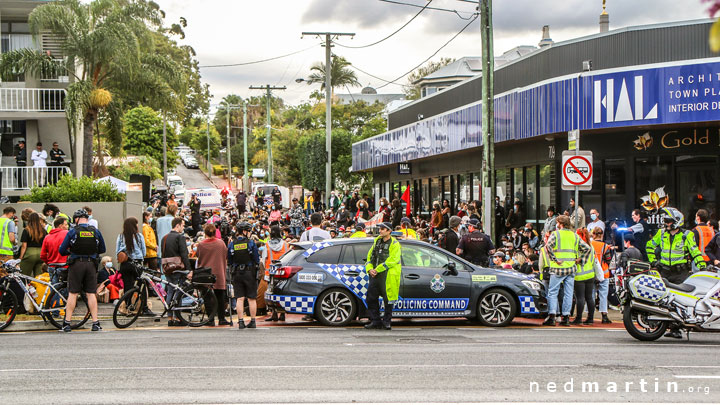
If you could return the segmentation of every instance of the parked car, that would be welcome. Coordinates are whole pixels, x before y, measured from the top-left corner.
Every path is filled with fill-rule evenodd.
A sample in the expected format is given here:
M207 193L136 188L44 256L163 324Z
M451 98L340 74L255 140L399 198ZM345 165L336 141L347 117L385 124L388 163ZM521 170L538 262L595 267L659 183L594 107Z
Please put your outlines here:
M499 327L509 325L516 316L540 317L548 311L544 285L535 278L515 271L485 268L474 265L457 256L435 246L416 240L400 240L402 251L402 272L399 299L394 306L393 317L402 318L443 318L464 317L478 320L482 325ZM272 265L269 271L271 278L265 297L267 302L290 313L310 314L326 326L343 326L358 318L367 317L366 297L368 277L364 267L368 252L373 242L373 238L349 238L292 244L292 249Z

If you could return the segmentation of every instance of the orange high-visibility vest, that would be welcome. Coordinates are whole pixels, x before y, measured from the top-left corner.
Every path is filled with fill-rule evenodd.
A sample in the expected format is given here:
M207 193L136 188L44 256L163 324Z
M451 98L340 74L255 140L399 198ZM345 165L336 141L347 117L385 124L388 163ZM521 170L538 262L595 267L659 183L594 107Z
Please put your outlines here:
M274 252L270 247L269 242L266 242L266 251L267 255L265 263L265 276L269 276L269 271L271 263L275 260L279 260L290 248L289 244L285 241L283 241L283 247L280 251Z
M695 228L698 232L700 240L696 242L702 255L704 261L708 261L711 259L706 255L705 250L706 247L714 236L713 230L709 226L704 225L700 226L696 226Z
M601 265L601 266L604 271L604 275L605 279L611 278L610 277L609 264L603 261L602 259L606 253L608 248L604 242L593 240L592 244L596 258Z

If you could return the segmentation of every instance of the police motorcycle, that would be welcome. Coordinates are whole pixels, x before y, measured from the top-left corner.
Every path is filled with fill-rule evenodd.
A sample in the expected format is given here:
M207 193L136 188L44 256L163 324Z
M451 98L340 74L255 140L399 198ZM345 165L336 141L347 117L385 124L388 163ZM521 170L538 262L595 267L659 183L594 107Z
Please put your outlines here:
M616 275L616 284L620 301L623 308L623 323L630 336L642 341L653 341L663 336L667 328L686 330L688 338L690 331L703 332L720 332L720 281L719 268L710 265L703 271L693 273L680 284L674 284L665 279L648 262L632 261Z

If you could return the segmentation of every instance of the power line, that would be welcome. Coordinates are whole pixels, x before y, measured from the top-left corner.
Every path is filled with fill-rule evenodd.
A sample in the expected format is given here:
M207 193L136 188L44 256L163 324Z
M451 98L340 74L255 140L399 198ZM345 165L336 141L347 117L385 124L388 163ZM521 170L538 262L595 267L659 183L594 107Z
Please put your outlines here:
M334 43L342 47L356 49L365 48L373 46L378 44L388 39L396 34L403 29L408 25L424 11L426 10L428 6L432 3L433 0L429 0L412 18L396 30L387 36L373 43L361 46L354 46L344 45L334 41Z
M225 67L242 66L260 63L266 62L283 58L301 53L316 47L312 46L307 48L290 53L270 58L249 62L235 63L229 64L207 65L199 66L199 68L212 68Z
M395 79L391 81L386 80L370 74L362 70L355 65L351 65L352 67L365 74L382 81L386 83L376 88L377 89L383 88L390 84L397 84L396 82L414 71L436 55L456 38L463 32L479 17L477 13L474 18L467 23L463 28L452 37L433 53L427 58L411 69L407 72L403 74Z
M466 17L462 16L459 11L453 9L449 9L432 7L427 7L427 4L424 8L430 9L430 10L450 12L456 14L460 19L469 20L474 16ZM423 6L415 4L391 0L378 0L380 1L389 3L394 4L409 6L419 8L423 7ZM470 14L478 14L473 12L463 12Z

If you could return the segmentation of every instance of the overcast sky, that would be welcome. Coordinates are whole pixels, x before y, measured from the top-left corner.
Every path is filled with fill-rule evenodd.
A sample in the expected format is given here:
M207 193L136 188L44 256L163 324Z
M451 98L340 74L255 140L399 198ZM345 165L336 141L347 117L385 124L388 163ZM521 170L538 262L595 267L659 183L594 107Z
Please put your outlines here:
M296 78L307 77L311 64L324 60L324 49L317 38L300 36L303 31L355 32L357 36L339 38L337 43L355 46L366 45L387 36L408 21L420 8L372 0L156 0L166 12L168 24L184 16L187 20L186 40L180 41L195 48L200 65L228 64L260 60L311 48L292 56L268 62L244 66L202 69L203 81L210 84L214 105L227 94L235 93L244 96L259 95L261 91L247 89L252 85L285 85L289 89L277 93L290 104L296 104L308 99L312 90L320 87L295 82ZM459 0L434 0L429 6L454 10L458 13L427 9L399 33L378 45L361 49L334 47L333 52L344 57L364 71L386 80L393 80L422 62L465 26L475 10L475 4ZM493 2L494 41L495 56L518 45L538 45L543 25L550 25L552 39L557 42L599 32L598 20L603 0L506 0ZM610 29L645 24L707 18L706 5L699 0L608 0L607 10L610 15ZM432 59L481 55L479 25L476 20L459 36ZM358 77L363 86L379 87L386 83L357 71ZM379 93L402 93L401 85L390 84L380 89ZM421 0L397 0L418 5L427 4Z

